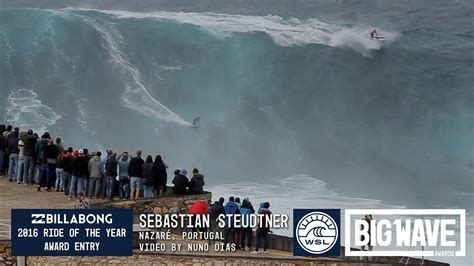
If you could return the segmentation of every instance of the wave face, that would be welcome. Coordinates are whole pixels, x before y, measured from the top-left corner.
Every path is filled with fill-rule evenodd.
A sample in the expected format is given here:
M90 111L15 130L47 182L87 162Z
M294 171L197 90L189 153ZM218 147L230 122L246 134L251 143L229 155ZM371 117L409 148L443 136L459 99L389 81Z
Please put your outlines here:
M132 150L138 148L163 155L173 168L199 166L213 184L253 180L270 183L295 174L316 176L345 195L382 199L404 206L465 206L474 191L472 180L474 168L474 98L472 73L473 31L466 19L466 4L461 2L444 7L442 13L429 6L421 14L418 7L393 9L375 17L380 30L389 40L381 44L364 37L372 22L347 13L345 19L330 20L328 15L298 17L295 10L291 16L194 12L187 13L159 11L147 13L85 9L44 9L6 8L0 10L0 95L2 103L0 113L10 123L37 130L49 130L64 137L69 145ZM198 128L189 127L189 122L199 115L203 124ZM444 20L447 11L453 19ZM391 23L383 22L385 17L390 18ZM393 17L404 17L398 21Z

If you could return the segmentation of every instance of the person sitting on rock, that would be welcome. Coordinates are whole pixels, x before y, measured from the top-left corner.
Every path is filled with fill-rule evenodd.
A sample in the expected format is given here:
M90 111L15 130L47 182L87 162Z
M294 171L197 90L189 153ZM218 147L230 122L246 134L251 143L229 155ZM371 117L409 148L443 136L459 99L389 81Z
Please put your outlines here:
M204 179L204 175L200 174L198 169L194 167L193 172L193 176L191 179L189 186L189 193L192 194L200 194L204 193L203 188L203 187L205 184Z
M187 194L187 187L189 187L189 181L187 177L186 178L187 172L185 169L180 169L182 170L177 170L173 173L175 173L175 176L172 183L174 184L173 190L173 194L179 195L183 195Z
M78 195L76 202L75 209L89 209L90 207L90 202L88 198L83 194L85 193L80 192Z

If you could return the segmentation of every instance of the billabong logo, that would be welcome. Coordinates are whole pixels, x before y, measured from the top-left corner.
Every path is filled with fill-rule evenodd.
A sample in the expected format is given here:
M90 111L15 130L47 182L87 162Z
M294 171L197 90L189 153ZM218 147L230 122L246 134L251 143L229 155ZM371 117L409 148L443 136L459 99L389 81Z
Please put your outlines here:
M294 234L296 241L294 241L294 254L300 256L312 256L317 255L332 256L336 256L340 255L339 227L340 221L340 209L312 210L302 210L294 209Z
M45 224L45 214L31 214L31 219L32 217L31 223L34 224Z

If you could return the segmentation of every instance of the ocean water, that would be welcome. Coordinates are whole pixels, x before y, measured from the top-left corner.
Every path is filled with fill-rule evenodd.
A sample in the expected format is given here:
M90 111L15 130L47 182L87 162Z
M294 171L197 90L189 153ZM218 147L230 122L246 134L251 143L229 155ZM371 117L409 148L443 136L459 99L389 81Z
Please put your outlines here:
M473 3L468 1L296 1L290 6L287 1L159 1L114 1L106 2L83 1L81 5L72 1L2 1L0 8L0 118L25 129L48 130L62 137L68 145L79 148L128 150L143 149L146 154L162 154L171 168L198 167L207 177L206 182L216 196L246 195L256 202L269 200L274 210L285 212L294 207L312 207L366 208L379 207L435 208L465 208L472 218L474 189L474 97L473 54L474 50ZM383 43L366 39L367 31L374 26L389 40ZM190 121L197 116L202 118L200 127L190 127ZM471 221L468 232L474 231Z

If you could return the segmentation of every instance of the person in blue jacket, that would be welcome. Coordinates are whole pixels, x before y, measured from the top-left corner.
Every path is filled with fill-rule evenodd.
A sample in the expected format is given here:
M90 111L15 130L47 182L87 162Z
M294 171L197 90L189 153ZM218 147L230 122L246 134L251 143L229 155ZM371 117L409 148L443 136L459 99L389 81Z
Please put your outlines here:
M240 214L239 206L234 202L234 198L232 195L229 199L229 201L225 204L224 208L225 212L226 215L233 215L231 216L226 216L225 222L226 222L226 226L224 234L225 237L224 244L226 247L228 243L232 244L235 243L235 229L233 225L233 221L232 216L238 214Z

